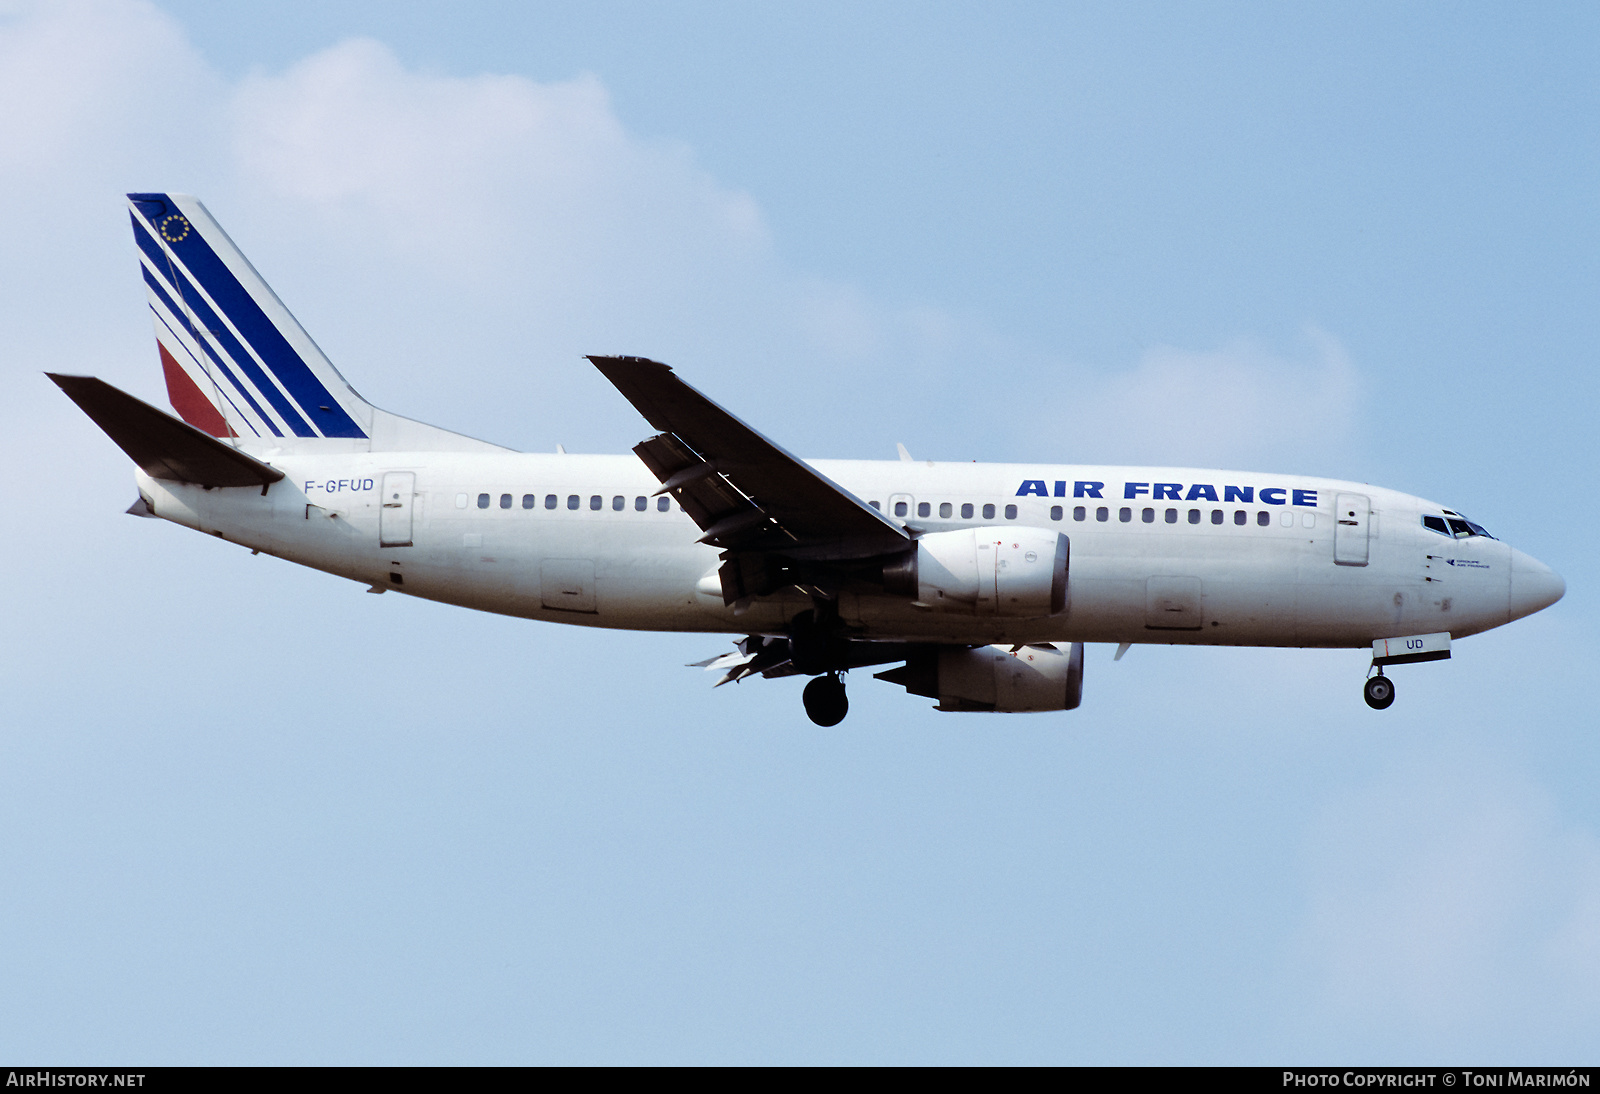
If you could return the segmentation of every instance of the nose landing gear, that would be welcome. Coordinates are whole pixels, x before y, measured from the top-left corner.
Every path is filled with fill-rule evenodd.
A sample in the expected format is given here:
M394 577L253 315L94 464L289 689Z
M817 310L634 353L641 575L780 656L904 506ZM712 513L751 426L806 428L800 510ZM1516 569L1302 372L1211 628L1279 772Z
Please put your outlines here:
M1375 640L1372 645L1373 651L1372 667L1377 674L1367 679L1364 688L1364 698L1369 707L1378 710L1386 709L1394 702L1395 690L1393 683L1383 675L1383 667L1401 664L1410 664L1449 659L1451 655L1451 635L1448 631L1428 634L1405 636Z
M802 697L806 712L812 721L819 726L830 727L839 724L846 716L849 706L844 683L837 672L815 677L805 686Z
M1394 701L1395 693L1393 682L1382 674L1381 668L1378 674L1367 679L1364 686L1364 698L1368 706L1377 710L1387 709Z

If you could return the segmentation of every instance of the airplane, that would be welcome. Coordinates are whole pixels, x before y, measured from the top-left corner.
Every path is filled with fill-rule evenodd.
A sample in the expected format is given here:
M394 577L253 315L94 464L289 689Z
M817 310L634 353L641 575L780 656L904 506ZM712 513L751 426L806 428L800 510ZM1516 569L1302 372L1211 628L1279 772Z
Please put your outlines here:
M1560 600L1566 584L1551 568L1500 540L1453 508L1370 484L1294 475L1166 467L951 463L913 460L902 444L897 461L801 460L683 381L668 365L637 356L588 357L655 430L628 455L525 454L394 414L371 405L347 383L198 200L182 194L132 193L127 199L169 399L177 418L93 377L46 374L134 461L139 496L129 510L388 591L529 619L604 628L735 634L735 650L697 663L727 681L804 675L803 707L817 725L836 726L848 713L844 673L891 665L875 675L954 713L1071 711L1082 702L1084 643L1116 643L1118 661L1135 643L1373 649L1362 694L1370 708L1387 709L1396 695L1386 667L1450 658L1452 641L1523 618Z

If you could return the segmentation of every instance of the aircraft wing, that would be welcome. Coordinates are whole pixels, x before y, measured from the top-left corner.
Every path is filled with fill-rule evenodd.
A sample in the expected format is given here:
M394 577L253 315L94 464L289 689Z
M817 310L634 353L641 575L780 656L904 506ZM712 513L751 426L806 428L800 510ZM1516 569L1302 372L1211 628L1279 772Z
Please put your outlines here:
M636 445L635 452L663 485L661 493L671 493L704 533L702 541L734 552L798 552L814 558L865 558L903 550L911 540L905 531L866 503L744 423L677 377L669 366L645 358L590 356L592 362L661 434Z

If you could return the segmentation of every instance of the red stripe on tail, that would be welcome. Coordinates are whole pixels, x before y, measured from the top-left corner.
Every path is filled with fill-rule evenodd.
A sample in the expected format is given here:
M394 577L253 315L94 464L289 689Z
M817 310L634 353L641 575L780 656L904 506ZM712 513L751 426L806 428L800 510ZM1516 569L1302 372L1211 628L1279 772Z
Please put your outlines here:
M220 412L164 347L158 341L158 346L171 405L186 422L216 437L229 437L237 435L228 425Z

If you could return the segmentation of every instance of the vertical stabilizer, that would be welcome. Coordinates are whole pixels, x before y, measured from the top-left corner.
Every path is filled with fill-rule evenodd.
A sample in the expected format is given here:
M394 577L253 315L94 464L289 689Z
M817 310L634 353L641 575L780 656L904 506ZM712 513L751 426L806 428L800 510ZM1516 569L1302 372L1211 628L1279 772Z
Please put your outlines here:
M472 450L499 447L393 415L371 405L355 392L199 201L182 194L134 193L127 195L171 406L185 421L215 437L267 442L277 447L308 447L335 440L345 449Z

